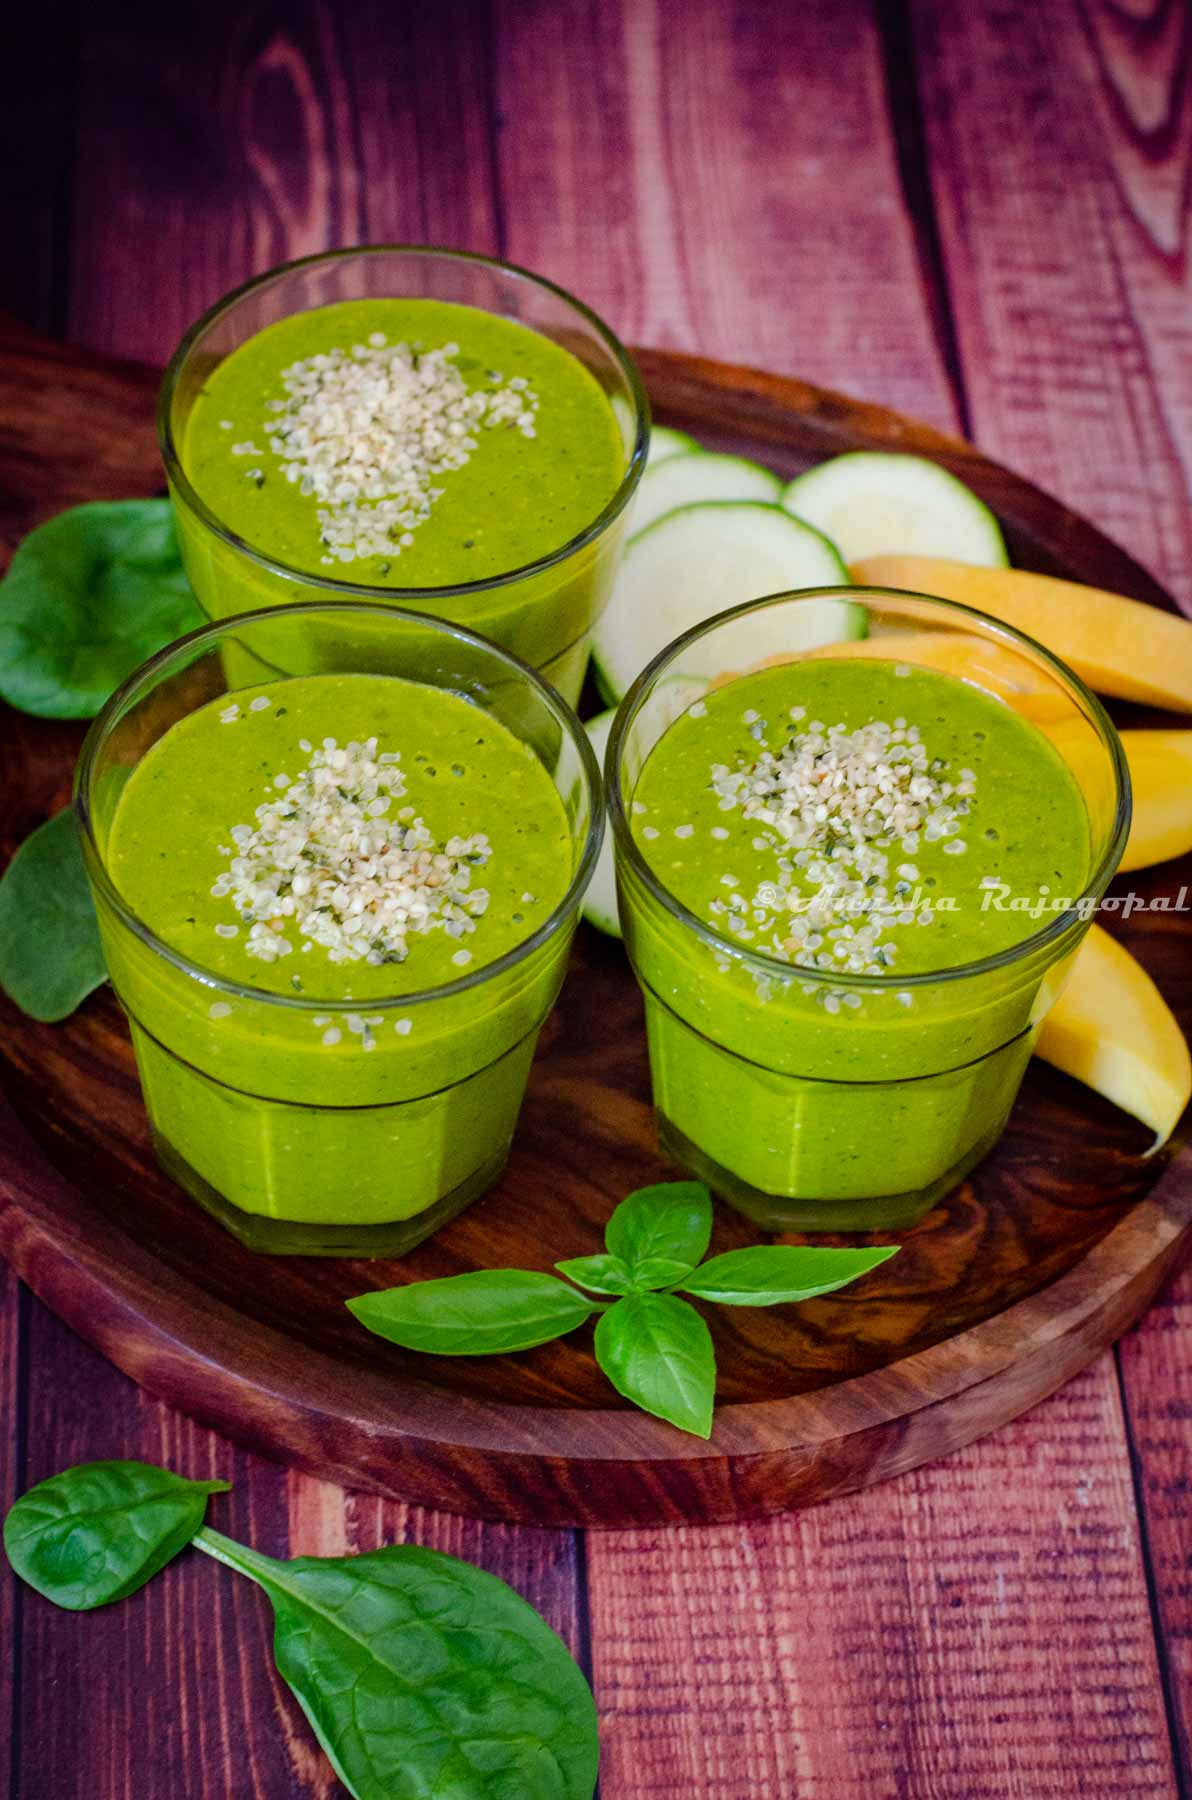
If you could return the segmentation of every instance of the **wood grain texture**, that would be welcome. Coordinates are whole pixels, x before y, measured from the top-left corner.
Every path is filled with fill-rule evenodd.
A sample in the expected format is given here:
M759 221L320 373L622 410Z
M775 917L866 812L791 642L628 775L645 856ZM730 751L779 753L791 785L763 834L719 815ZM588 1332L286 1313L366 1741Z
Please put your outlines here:
M427 6L270 0L247 9L229 0L166 12L143 0L134 0L118 14L83 13L78 130L83 142L105 145L104 156L79 158L74 175L69 334L83 344L161 364L199 312L254 272L331 245L368 241L433 241L487 252L498 250L497 197L493 182L486 8L461 0Z
M498 150L508 255L570 284L630 339L759 365L860 394L945 426L954 423L948 388L927 324L913 240L898 189L877 34L866 0L819 0L787 7L751 0L729 6L708 0L678 8L664 0L610 6L587 0L497 0L495 43L501 122Z
M5 1513L23 1486L23 1466L25 1443L25 1375L27 1360L21 1329L30 1302L12 1271L6 1266L0 1268L0 1413L5 1427L0 1433L0 1511ZM17 1683L22 1651L21 1631L24 1595L16 1582L6 1577L0 1585L0 1641L9 1648L0 1659L0 1793L16 1793L15 1771L18 1692Z
M1042 0L1024 7L1012 0L919 0L914 9L920 83L941 233L975 435L983 447L1087 512L1161 577L1184 603L1192 602L1192 516L1186 503L1192 456L1192 294L1187 267L1187 186L1192 125L1187 8L1161 0L1144 0L1129 9L1101 0Z
M1009 1431L882 1490L767 1524L693 1532L601 1534L589 1538L595 1677L605 1724L605 1789L641 1800L753 1800L753 1796L831 1796L831 1800L899 1800L903 1796L964 1796L966 1800L1114 1800L1121 1795L1171 1798L1176 1789L1133 1526L1129 1475L1117 1453L1122 1429L1112 1389L1094 1369Z
M954 295L975 430L981 442L1095 517L1165 580L1191 610L1189 476L1192 471L1192 281L1188 262L1189 184L1192 161L1192 17L1185 6L1152 0L1121 6L1106 0L1044 0L1029 9L978 0L961 8L926 0L916 6L918 66L948 278ZM1120 1367L1161 1642L1169 1708L1183 1766L1192 1772L1192 1510L1192 1448L1188 1342L1192 1321L1192 1274L1184 1272L1153 1319L1122 1348Z

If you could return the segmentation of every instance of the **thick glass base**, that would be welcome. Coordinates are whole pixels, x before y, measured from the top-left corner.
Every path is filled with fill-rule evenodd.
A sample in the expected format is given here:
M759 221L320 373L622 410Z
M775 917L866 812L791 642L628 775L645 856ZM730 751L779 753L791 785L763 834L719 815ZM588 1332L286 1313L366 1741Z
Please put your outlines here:
M235 1238L250 1249L271 1254L363 1258L401 1255L415 1247L481 1196L500 1177L509 1156L506 1144L455 1188L426 1209L406 1219L370 1224L292 1221L243 1211L212 1187L158 1132L152 1133L156 1155L164 1170Z
M966 1176L992 1149L1005 1127L1003 1118L941 1175L925 1186L907 1192L860 1198L818 1200L811 1197L793 1197L764 1193L714 1161L659 1112L659 1139L662 1150L757 1226L772 1232L821 1232L830 1233L901 1229L914 1225Z

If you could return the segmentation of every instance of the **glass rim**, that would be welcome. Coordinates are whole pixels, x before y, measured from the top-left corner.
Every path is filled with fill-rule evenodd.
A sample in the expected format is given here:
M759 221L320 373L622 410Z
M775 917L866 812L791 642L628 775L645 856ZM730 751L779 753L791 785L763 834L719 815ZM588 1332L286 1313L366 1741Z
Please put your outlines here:
M478 595L542 574L594 543L624 512L636 490L646 464L651 418L649 401L637 366L626 347L599 315L562 286L519 265L477 253L433 245L379 243L322 251L274 266L234 288L206 309L185 333L166 366L158 392L156 426L159 447L170 485L201 524L228 546L280 579L327 591L328 597L412 606L445 598ZM634 415L634 439L627 466L614 494L595 518L560 547L517 568L467 582L417 588L377 586L304 570L258 547L231 529L200 496L183 467L171 420L173 398L190 356L211 328L249 296L302 269L353 259L396 254L482 266L554 295L590 325L612 357L631 391Z
M665 646L637 677L619 705L610 733L605 760L605 799L615 849L658 901L685 927L716 952L732 958L769 979L870 992L896 992L973 978L1010 966L1059 941L1080 918L1083 906L1101 897L1117 869L1128 836L1132 807L1129 773L1121 738L1098 698L1074 670L1034 638L963 603L909 590L851 586L794 589L741 603L699 623ZM822 598L847 598L851 596L922 602L977 623L984 634L1035 656L1073 692L1108 752L1115 783L1115 813L1103 852L1073 903L1029 936L989 956L935 970L890 974L847 973L810 968L737 945L708 926L668 889L639 850L633 838L621 791L620 764L627 731L669 664L689 646L731 620L772 606Z
M356 1001L319 996L281 994L222 976L167 944L129 905L113 880L94 834L89 794L98 754L111 731L137 700L146 696L173 660L186 667L196 659L189 653L207 649L246 624L277 623L278 607L263 607L204 625L165 646L125 679L90 724L75 767L71 803L81 835L90 878L124 926L151 951L206 988L245 1001L284 1008L299 1013L369 1009L389 1012L457 996L511 970L545 944L583 900L605 837L601 771L587 733L571 706L539 672L503 647L451 621L399 607L387 607L368 601L318 601L297 603L285 610L285 619L313 613L361 613L376 618L387 615L431 629L480 650L530 682L577 750L591 809L581 851L564 894L536 930L493 961L452 980L394 996Z

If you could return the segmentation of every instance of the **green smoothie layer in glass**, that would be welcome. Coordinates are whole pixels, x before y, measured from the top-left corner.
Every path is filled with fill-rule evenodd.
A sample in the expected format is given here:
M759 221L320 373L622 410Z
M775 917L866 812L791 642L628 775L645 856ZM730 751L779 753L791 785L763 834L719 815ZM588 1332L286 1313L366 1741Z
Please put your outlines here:
M553 937L505 971L484 972L535 933L555 911L573 877L573 843L564 807L546 768L502 723L452 692L396 677L352 674L298 677L226 695L181 718L142 756L122 789L107 842L107 869L127 907L164 945L228 986L207 988L132 934L104 930L112 976L129 1012L150 1116L166 1161L242 1212L287 1220L365 1225L412 1218L504 1160L538 1027L557 990L569 934Z
M631 829L639 849L665 889L725 944L720 954L622 870L628 946L646 993L653 1079L665 1137L682 1158L748 1193L815 1202L911 1195L987 1149L1005 1122L1033 1040L1033 1005L1047 961L939 984L923 977L1003 953L1038 929L1038 919L1007 903L1079 897L1090 871L1090 829L1082 792L1054 748L1033 724L975 686L937 671L888 661L844 658L785 662L710 691L663 734L645 763L632 796ZM770 958L763 974L736 951ZM876 975L894 985L865 986Z
M593 522L617 489L626 463L621 434L603 389L576 358L546 337L512 320L447 301L373 298L342 302L286 317L252 336L210 373L188 419L182 461L201 498L231 531L266 554L312 574L334 574L369 586L403 588L448 586L506 574L559 549Z
M179 378L170 406L179 462L208 518L172 483L184 562L197 595L211 618L320 596L319 585L427 597L427 609L478 630L543 670L570 699L576 698L586 664L588 636L608 597L625 516L557 562L548 560L592 529L623 483L631 449L601 383L569 349L514 319L442 299L368 297L295 311L256 331L213 364ZM291 675L332 668L319 634L309 631L278 646L278 669ZM237 669L239 680L272 671Z

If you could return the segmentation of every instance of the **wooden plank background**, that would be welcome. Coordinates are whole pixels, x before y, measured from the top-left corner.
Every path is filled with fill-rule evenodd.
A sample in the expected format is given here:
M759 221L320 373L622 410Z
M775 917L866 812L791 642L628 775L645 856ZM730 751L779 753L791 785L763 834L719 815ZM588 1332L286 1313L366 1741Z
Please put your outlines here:
M968 431L980 445L1089 513L1192 604L1192 298L1187 270L1192 14L1183 0L444 0L90 7L42 0L25 17L0 120L0 189L10 221L0 301L33 325L118 354L162 361L193 316L232 284L282 258L358 240L429 240L506 255L575 288L632 341L674 345L797 373ZM817 1511L744 1527L587 1535L476 1524L343 1493L239 1452L137 1392L5 1276L0 1281L0 1502L67 1462L134 1454L236 1482L218 1518L268 1552L332 1552L411 1537L468 1556L510 1579L564 1634L594 1679L604 1738L602 1800L1043 1800L1187 1796L1192 1748L1192 1279L1178 1281L1121 1347L1024 1420L946 1463ZM80 1621L6 1583L0 1614L0 1790L16 1800L276 1800L340 1795L293 1704L268 1672L268 1620L254 1591L191 1557L130 1603Z

